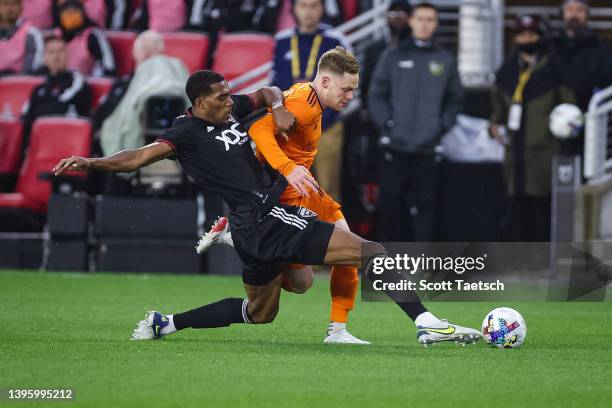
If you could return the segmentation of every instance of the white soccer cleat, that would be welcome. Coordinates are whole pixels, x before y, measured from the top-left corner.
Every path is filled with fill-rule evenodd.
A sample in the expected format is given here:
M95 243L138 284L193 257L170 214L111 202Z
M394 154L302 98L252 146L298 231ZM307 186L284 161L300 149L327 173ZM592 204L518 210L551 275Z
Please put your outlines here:
M324 339L324 343L333 344L362 344L366 345L371 343L367 341L359 339L351 334L345 329L344 329L334 333L328 334L326 338Z
M165 327L169 324L168 318L160 313L155 311L148 311L146 314L144 319L139 322L137 327L134 330L131 339L134 340L149 340L161 338L161 329Z
M437 342L450 341L464 345L474 343L482 339L482 334L477 330L449 323L447 320L441 320L437 323L428 327L420 326L417 329L417 341L426 347Z
M131 339L134 340L151 340L156 338L154 334L152 326L153 324L154 312L147 312L144 319L139 322L137 326L134 330Z
M230 229L229 228L229 223L227 217L219 217L210 230L203 235L198 242L196 248L196 252L199 254L204 254L211 246L218 244L225 244L233 247L233 242Z

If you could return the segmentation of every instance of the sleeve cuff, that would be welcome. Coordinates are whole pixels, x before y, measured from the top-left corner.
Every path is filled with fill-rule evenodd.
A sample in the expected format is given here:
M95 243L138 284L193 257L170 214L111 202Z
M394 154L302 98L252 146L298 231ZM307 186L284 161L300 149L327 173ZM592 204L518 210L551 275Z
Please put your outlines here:
M285 177L286 177L293 172L293 171L297 166L295 163L290 161L291 162L289 162L278 169L281 174Z
M166 139L159 138L154 141L160 143L164 143L167 144L175 153L176 151L176 146L170 141Z

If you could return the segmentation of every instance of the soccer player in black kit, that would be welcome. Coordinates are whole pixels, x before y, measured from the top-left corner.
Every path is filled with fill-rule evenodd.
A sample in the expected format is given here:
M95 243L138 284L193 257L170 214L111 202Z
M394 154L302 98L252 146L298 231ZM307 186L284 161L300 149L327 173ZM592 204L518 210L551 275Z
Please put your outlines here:
M108 157L96 158L71 157L60 161L52 171L58 176L66 171L90 169L111 172L130 172L165 158L176 158L188 174L202 187L218 192L230 208L229 216L234 245L243 265L242 276L247 298L228 298L185 312L168 315L153 311L148 313L133 332L132 338L136 340L156 339L186 328L207 328L222 327L237 323L271 323L278 313L281 284L281 272L288 263L360 266L363 239L350 232L318 220L312 213L297 207L280 204L279 197L287 185L286 179L278 173L267 168L258 161L250 145L250 140L240 121L256 110L266 107L271 109L277 129L290 133L295 117L284 109L282 92L276 87L265 87L246 95L231 95L226 81L218 73L202 70L192 74L186 83L186 93L192 104L187 114L176 119L171 129L155 142L141 148L122 151ZM426 324L418 325L417 340L424 344L441 341L473 342L481 338L479 331L452 324L435 318L416 297L414 302L396 302L413 320L420 319ZM315 192L319 187L314 178L306 178L306 186ZM293 287L300 288L300 275L289 277ZM350 101L353 94L350 89L343 97ZM385 255L381 244L380 249L376 255Z

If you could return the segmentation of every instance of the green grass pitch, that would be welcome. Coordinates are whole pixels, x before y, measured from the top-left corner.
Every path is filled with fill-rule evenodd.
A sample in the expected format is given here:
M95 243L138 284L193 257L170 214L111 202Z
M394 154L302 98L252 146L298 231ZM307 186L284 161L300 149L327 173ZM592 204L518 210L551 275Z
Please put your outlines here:
M280 314L274 324L258 326L236 325L228 328L184 331L159 341L135 342L128 340L136 323L149 308L168 313L199 306L224 297L244 295L239 277L47 273L0 271L0 303L2 314L0 329L0 387L3 393L0 406L156 407L280 407L457 407L609 407L612 399L612 303L429 303L431 311L454 322L479 328L485 313L497 306L512 306L524 314L529 330L525 346L515 350L495 350L481 343L464 347L444 343L425 349L416 343L414 326L394 304L358 302L351 316L350 329L356 335L374 342L372 346L323 345L322 341L328 320L329 306L328 279L319 277L307 295L282 294ZM7 388L74 388L75 398L72 402L10 402L6 400Z

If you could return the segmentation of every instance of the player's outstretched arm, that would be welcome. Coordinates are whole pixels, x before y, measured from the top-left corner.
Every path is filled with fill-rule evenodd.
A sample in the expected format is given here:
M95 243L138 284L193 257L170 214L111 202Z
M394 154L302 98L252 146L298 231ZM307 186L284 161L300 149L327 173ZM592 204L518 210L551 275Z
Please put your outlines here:
M155 162L166 158L170 156L174 153L172 149L168 144L156 142L140 148L124 150L107 157L97 158L87 158L75 156L61 160L53 169L53 172L57 177L67 171L85 171L89 169L108 172L131 172Z
M290 132L293 128L295 124L295 116L283 106L284 98L282 91L278 87L272 86L265 86L249 94L253 100L255 110L267 107L271 109L274 123L279 132Z

